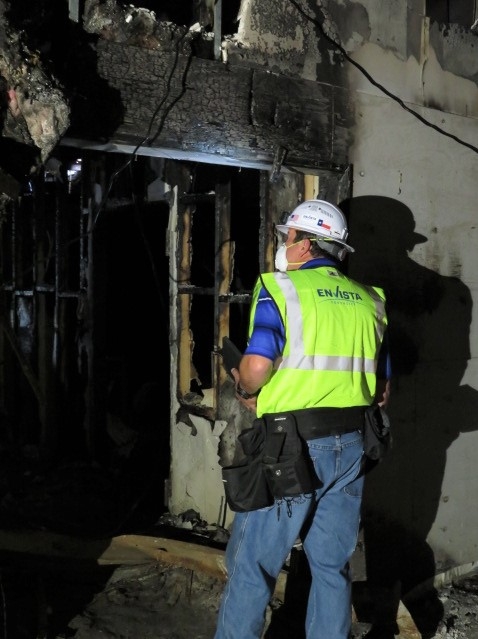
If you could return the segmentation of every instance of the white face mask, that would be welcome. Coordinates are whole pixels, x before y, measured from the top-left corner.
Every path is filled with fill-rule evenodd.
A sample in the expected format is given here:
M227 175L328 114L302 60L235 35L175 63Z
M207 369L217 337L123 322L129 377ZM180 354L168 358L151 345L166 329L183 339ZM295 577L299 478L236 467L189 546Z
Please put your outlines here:
M285 241L280 245L276 252L275 259L275 266L278 271L285 272L288 270L288 267L291 263L293 266L305 264L305 262L289 262L287 259L287 249L299 244L302 240L293 243L288 246L287 247Z
M278 248L276 252L275 259L275 266L278 271L283 272L287 272L288 262L287 257L286 252L287 254L287 248L284 242Z

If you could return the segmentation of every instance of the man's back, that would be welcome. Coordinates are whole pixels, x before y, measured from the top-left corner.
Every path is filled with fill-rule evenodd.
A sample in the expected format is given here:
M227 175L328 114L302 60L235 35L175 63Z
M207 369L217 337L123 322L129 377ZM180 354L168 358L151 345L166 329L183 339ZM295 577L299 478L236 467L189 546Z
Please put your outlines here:
M327 265L316 268L306 268L285 273L268 273L261 276L258 285L265 289L276 305L284 326L285 342L283 352L268 383L264 386L258 399L258 414L303 408L361 406L371 405L375 394L377 357L386 327L386 319L383 290L364 286L345 276L335 267Z

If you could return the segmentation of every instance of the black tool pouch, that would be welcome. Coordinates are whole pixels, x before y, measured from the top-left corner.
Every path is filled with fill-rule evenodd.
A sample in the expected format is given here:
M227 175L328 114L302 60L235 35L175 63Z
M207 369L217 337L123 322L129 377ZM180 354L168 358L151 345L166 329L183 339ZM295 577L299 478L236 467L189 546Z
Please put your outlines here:
M265 441L265 431L262 419L255 419L252 427L243 431L238 437L239 442L246 457L241 465L222 467L222 474L226 499L230 509L234 512L245 512L270 506L275 502L267 481L262 460Z
M373 405L366 409L364 416L363 436L364 454L370 459L374 461L378 461L383 458L389 449L392 442L390 424L389 418L384 410L379 405Z
M297 496L303 493L310 493L322 485L315 472L312 461L308 453L307 445L298 432L296 419L292 413L263 415L266 425L266 437L263 455L263 463L268 484L273 497L278 499Z

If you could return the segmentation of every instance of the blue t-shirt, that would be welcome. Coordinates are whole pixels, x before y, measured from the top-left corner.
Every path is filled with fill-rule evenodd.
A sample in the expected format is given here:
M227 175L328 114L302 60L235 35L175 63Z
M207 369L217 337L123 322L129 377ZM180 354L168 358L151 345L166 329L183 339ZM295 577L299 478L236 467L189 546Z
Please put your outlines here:
M282 319L275 303L265 288L261 288L259 294L255 312L253 330L244 354L260 355L274 361L282 354L285 342L285 333ZM391 379L391 367L386 333L380 350L378 362L377 377L381 379ZM331 266L338 268L337 263L329 258L314 258L299 268L316 268L322 266Z

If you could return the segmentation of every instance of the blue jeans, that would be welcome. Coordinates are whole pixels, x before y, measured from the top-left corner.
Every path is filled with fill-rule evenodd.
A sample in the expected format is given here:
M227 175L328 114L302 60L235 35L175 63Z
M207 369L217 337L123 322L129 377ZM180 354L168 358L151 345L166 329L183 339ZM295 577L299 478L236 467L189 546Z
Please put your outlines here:
M309 563L312 579L306 618L306 639L348 639L351 628L351 581L349 562L357 542L364 477L360 472L363 452L362 434L357 431L339 436L331 436L307 441L316 472L324 485L313 493L294 498L292 505L279 500L271 507L244 513L236 513L226 551L226 565L228 576L219 611L215 639L260 639L264 628L265 612L274 590L276 580L296 540L300 537Z

